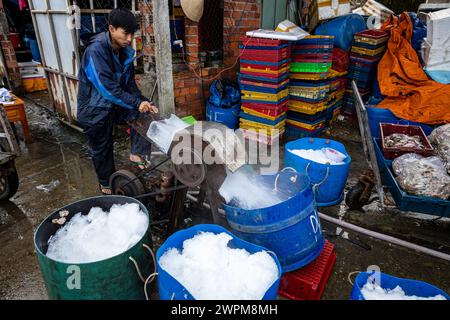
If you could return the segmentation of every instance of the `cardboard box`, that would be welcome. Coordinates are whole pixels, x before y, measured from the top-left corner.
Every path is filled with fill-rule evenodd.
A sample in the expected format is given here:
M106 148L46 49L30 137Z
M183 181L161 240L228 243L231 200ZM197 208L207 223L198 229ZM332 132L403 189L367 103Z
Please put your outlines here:
M312 0L308 9L309 16L308 27L307 25L309 31L313 30L320 22L330 19L345 15L351 13L351 9L350 0Z

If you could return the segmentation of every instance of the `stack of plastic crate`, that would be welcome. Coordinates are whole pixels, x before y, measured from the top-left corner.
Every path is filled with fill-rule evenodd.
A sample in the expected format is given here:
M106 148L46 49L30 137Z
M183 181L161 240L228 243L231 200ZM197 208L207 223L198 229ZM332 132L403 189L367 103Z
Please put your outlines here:
M240 70L239 79L242 96L242 102L240 116L240 128L245 138L259 141L271 144L273 139L281 137L285 130L285 123L288 100L289 68L290 56L290 48L287 41L248 37L242 37L240 49Z
M353 79L356 83L363 100L368 98L371 92L373 81L376 76L377 68L378 64L386 50L386 44L389 38L389 34L383 31L371 29L355 34L350 57L350 62L347 87L344 99L344 111L349 114L354 114L354 98L351 86L351 82Z
M293 137L314 136L327 128L329 123L333 116L339 110L345 88L345 72L340 73L331 69L332 62L333 36L310 36L294 43L292 50L292 58L289 91L290 96L286 126L288 136Z

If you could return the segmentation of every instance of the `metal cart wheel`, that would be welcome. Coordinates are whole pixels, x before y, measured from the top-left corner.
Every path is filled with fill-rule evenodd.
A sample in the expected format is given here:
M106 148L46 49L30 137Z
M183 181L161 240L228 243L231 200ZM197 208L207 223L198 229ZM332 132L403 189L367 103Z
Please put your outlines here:
M0 168L0 201L8 200L15 195L18 189L19 183L19 179L16 168L15 168L14 164L8 164L10 165L5 165Z

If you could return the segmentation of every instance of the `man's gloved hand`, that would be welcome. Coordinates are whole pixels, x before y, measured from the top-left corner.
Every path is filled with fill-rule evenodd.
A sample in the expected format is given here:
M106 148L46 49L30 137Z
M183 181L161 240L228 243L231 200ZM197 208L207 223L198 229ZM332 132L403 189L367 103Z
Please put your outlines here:
M152 103L147 101L143 101L140 105L139 107L139 111L142 113L150 112L153 113L158 113L159 111L157 107L153 104Z

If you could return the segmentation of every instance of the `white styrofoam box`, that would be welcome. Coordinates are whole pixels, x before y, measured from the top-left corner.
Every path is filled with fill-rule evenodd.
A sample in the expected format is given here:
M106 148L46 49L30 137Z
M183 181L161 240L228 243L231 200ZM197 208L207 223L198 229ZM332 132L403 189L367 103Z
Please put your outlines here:
M446 9L438 11L429 13L427 17L427 38L429 42L432 46L438 46L450 42L450 9Z
M33 74L35 76L37 75L45 78L45 70L43 66L38 62L33 61L29 62L24 62L18 63L20 71L22 77Z
M426 37L422 43L421 50L421 55L423 60L425 64L429 70L435 69L436 66L439 66L439 69L446 65L450 63L450 44L446 46L438 46L430 44Z

